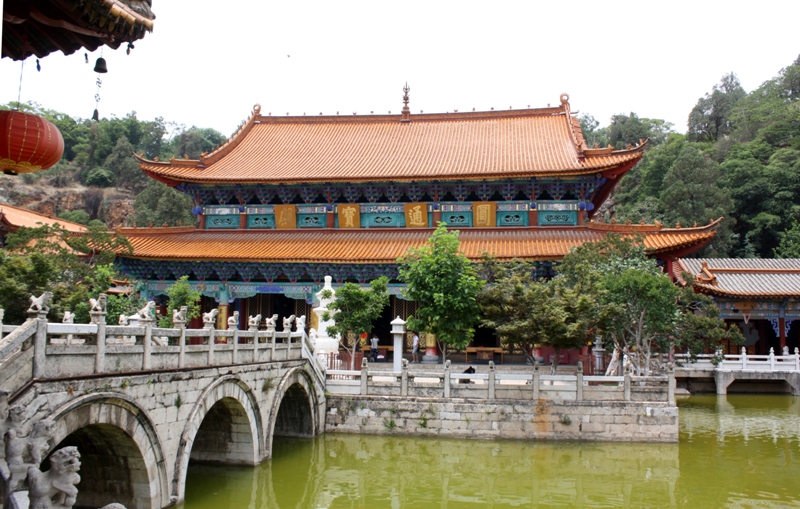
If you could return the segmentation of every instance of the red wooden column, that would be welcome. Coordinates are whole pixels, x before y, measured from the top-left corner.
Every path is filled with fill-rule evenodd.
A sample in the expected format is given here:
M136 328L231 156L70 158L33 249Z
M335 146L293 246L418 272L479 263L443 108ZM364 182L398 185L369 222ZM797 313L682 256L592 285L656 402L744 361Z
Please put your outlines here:
M530 209L528 215L529 213L529 226L538 226L538 210L534 209Z
M434 203L432 209L433 207L432 214L432 227L436 227L441 220L441 211L438 203Z
M782 355L783 353L782 351L786 344L785 318L778 318L779 332L779 343L781 351L780 353L776 353L776 355Z

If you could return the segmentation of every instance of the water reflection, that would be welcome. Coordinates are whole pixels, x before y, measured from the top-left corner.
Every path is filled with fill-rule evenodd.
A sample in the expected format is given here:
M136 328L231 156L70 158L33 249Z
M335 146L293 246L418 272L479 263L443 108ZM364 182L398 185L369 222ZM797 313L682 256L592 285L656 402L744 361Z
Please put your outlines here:
M244 468L192 466L189 472L186 509L416 508L527 507L638 508L799 507L797 482L800 477L800 398L763 396L710 397L692 398L681 405L681 444L572 443L497 441L343 435L330 434L308 440L298 439L275 441L273 459L256 469Z

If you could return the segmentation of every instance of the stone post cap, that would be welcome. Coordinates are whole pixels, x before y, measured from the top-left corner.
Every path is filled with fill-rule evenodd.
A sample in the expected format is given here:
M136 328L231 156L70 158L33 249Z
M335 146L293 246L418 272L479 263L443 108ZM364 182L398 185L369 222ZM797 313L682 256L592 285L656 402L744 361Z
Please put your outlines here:
M445 369L450 369L451 365L451 360L449 359L447 359L445 363Z
M583 363L579 360L576 367L577 367L577 371L578 373L582 373L583 371Z
M367 368L368 366L368 360L365 356L363 359L362 357L362 370Z
M494 361L491 361L490 359L488 366L489 366L489 370L491 371L495 370L495 366Z

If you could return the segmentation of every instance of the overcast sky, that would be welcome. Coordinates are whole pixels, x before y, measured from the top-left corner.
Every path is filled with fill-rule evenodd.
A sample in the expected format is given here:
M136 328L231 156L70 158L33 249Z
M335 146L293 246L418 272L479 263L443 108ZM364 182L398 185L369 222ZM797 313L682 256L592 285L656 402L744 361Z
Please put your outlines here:
M674 123L677 131L684 133L689 110L725 73L734 71L749 92L795 60L800 52L800 4L797 0L748 2L674 1L648 2L482 1L409 1L323 2L248 0L208 1L153 0L155 27L127 56L124 48L103 51L110 71L102 76L100 116L122 116L134 110L142 121L158 116L187 126L212 127L229 136L257 102L274 115L399 113L403 86L409 82L412 112L435 112L517 108L556 105L561 92L569 93L572 109L591 114L605 126L612 114L635 112L641 117L662 118ZM42 71L37 73L34 59L25 61L20 98L76 117L89 118L95 107L96 75L92 70L100 49L85 64L83 51L67 56L53 54L41 60ZM4 58L0 62L0 102L17 101L21 63Z

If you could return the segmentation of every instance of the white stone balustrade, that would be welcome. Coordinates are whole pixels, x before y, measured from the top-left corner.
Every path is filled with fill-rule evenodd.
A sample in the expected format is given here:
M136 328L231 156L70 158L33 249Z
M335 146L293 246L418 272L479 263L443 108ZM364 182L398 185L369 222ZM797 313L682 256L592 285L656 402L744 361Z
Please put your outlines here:
M218 330L208 324L202 329L187 329L184 322L177 320L174 328L160 328L155 325L155 320L138 316L134 325L106 325L104 311L92 312L92 324L47 323L46 310L29 311L30 318L21 326L5 328L9 333L0 344L0 362L19 349L32 338L34 351L31 377L36 378L67 377L103 373L113 373L202 367L303 359L308 359L320 380L324 380L324 368L315 354L313 345L304 330L289 330L277 331L274 326L262 331L252 328L243 331L232 325L226 330ZM65 337L75 338L69 342L63 341ZM304 316L299 323L304 324Z
M449 361L439 370L409 371L407 362L403 363L401 371L370 370L365 360L361 370L327 370L326 390L333 395L397 396L443 398L507 399L515 400L614 401L637 401L664 402L674 405L676 384L673 370L662 376L584 376L579 363L576 375L541 375L537 365L517 373L495 371L494 363L490 361L487 373L469 373L453 372Z
M796 348L793 354L775 355L773 349L766 355L758 355L748 354L743 346L740 354L728 354L720 356L713 354L698 354L693 361L689 354L676 354L675 358L683 370L689 371L694 370L750 371L761 372L771 372L800 371L800 349Z

